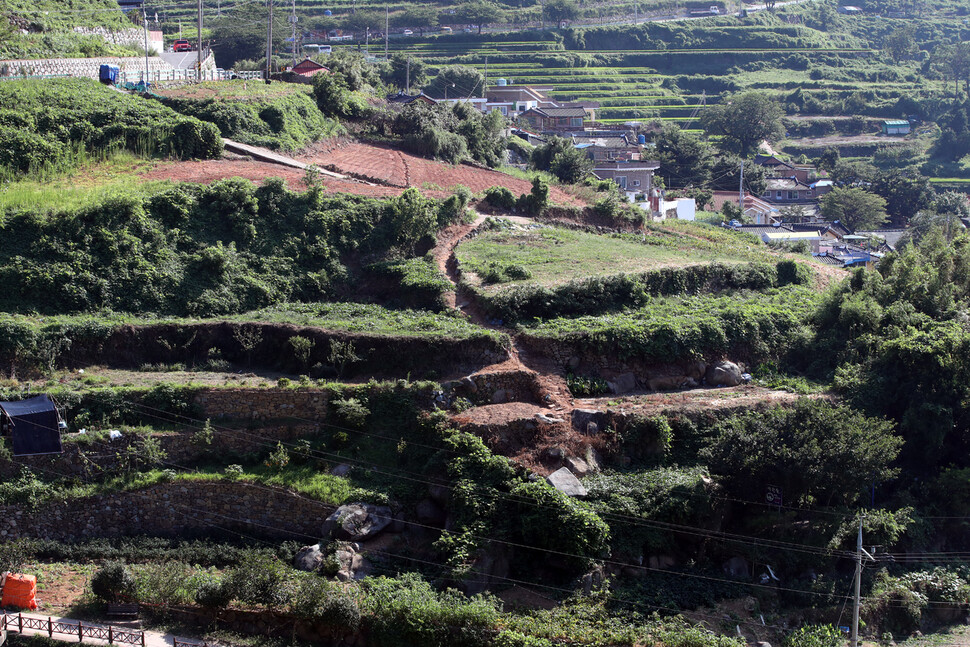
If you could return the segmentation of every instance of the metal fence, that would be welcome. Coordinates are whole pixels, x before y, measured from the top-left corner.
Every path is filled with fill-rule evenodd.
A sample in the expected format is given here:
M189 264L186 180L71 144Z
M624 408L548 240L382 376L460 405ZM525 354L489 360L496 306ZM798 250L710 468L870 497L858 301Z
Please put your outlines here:
M49 616L47 619L24 616L18 612L17 616L4 614L0 618L0 632L10 631L22 634L26 630L32 630L46 632L51 639L56 634L76 636L79 642L83 642L85 637L104 640L117 645L138 645L145 647L145 633L141 631L134 631L115 628L111 626L85 624L81 621L73 622L54 621Z

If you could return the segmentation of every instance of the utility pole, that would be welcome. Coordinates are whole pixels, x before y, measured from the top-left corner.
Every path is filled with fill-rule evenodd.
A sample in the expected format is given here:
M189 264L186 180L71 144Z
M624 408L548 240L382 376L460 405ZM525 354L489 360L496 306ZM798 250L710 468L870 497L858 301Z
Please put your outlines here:
M487 97L488 72L488 58L486 55L485 59L484 78L483 93L483 97Z
M385 30L384 34L385 54L385 61L389 60L388 53L389 55L389 47L388 43L389 31L389 10L387 6L385 6Z
M411 57L408 55L406 65L406 94L410 95L410 67Z
M197 17L197 27L198 31L197 38L197 79L201 81L202 77L202 66L203 60L202 43L203 15L203 5L202 0L198 0L197 7L198 16Z
M743 200L744 196L743 181L744 161L742 158L740 166L739 196L739 205L742 216L744 212Z
M266 53L266 65L265 82L268 83L270 82L273 48L273 0L267 0L268 14L268 23Z
M143 11L143 16L145 40L145 75L144 79L146 86L146 91L147 91L149 80L149 36L147 14L144 4L142 5Z
M849 647L858 647L858 636L860 605L861 589L862 557L863 553L862 542L862 521L860 518L856 554L855 558L856 562L854 585L854 594L853 617L850 642Z
M297 63L297 43L296 34L297 20L295 0L292 0L292 12L290 17L290 21L292 25L292 66L295 67Z

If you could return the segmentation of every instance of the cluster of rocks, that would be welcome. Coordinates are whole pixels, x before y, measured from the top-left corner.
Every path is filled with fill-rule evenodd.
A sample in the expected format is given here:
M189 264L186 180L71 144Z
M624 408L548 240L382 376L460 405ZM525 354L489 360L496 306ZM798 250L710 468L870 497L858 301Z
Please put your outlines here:
M383 533L401 533L405 527L404 521L393 513L390 507L358 502L340 506L325 521L322 527L322 539L319 543L301 548L294 557L294 567L309 572L331 571L341 581L359 580L373 573L373 564L365 557L365 543L375 539Z
M702 362L692 363L678 371L672 371L641 378L632 372L624 372L607 382L613 394L624 394L643 388L652 391L662 391L695 388L705 385L711 387L728 387L737 386L751 380L750 376L744 373L739 365L726 359L709 364Z

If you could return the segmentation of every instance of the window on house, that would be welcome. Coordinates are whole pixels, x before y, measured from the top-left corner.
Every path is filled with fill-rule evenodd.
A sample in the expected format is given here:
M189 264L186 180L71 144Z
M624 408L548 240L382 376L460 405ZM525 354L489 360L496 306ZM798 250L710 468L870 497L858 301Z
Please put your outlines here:
M579 117L575 117L570 119L570 125L576 127L582 127L583 125L583 118Z
M507 117L508 112L508 108L505 106L500 106L499 109L502 115L506 115Z
M638 187L641 185L641 181L639 180L633 180L632 186L633 185L634 187Z
M627 186L627 176L617 176L613 179L621 189L625 189Z
M799 195L799 191L789 191L788 194L788 198L791 199L798 199Z
M781 191L776 191L776 199L780 199L779 200L783 198L783 192Z
M764 198L770 198L771 196L771 192L769 189L762 194Z

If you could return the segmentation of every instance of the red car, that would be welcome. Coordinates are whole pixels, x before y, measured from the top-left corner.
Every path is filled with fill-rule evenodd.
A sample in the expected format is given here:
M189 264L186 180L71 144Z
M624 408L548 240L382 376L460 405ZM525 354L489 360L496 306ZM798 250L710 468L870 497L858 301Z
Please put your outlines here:
M173 52L183 52L192 51L192 47L190 42L185 39L179 39L174 42L173 47Z

